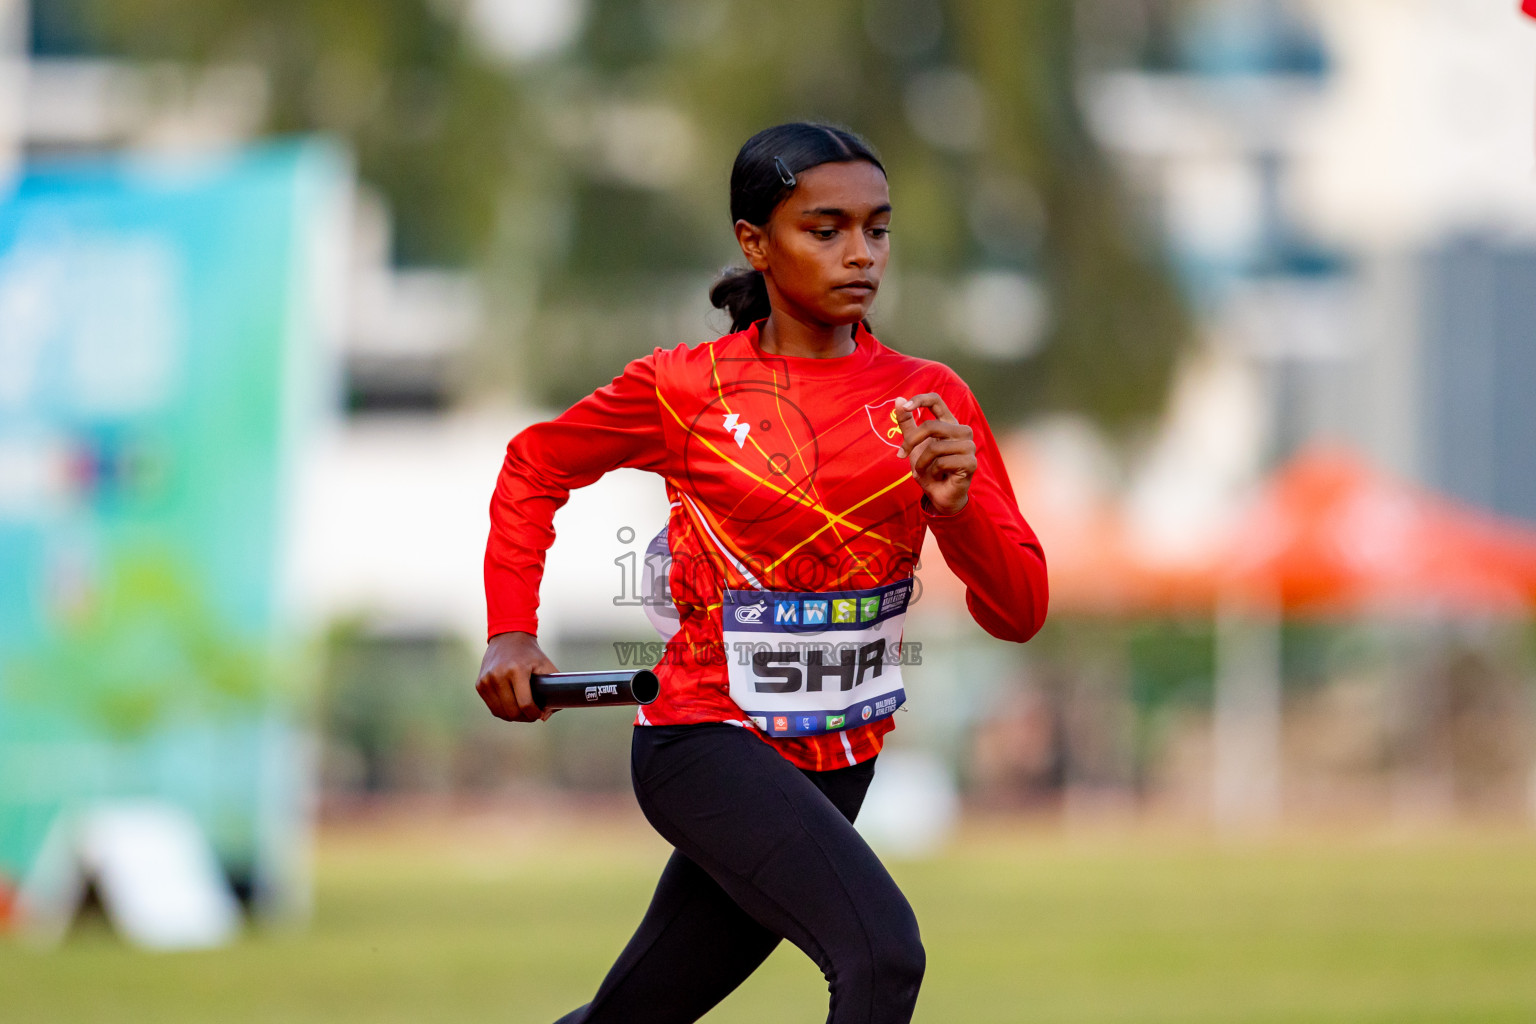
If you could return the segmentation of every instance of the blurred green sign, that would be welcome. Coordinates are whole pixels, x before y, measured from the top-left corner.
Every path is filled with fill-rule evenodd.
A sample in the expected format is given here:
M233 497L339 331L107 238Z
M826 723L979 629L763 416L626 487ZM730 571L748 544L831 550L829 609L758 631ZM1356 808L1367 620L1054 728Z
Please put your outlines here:
M332 292L323 286L343 220L350 169L330 146L302 141L176 164L123 160L64 163L30 169L0 207L0 880L19 881L59 812L118 797L158 796L185 806L201 823L233 878L261 895L283 897L301 862L309 772L298 707L306 672L283 614L283 534L296 453L327 407L331 379L322 330Z

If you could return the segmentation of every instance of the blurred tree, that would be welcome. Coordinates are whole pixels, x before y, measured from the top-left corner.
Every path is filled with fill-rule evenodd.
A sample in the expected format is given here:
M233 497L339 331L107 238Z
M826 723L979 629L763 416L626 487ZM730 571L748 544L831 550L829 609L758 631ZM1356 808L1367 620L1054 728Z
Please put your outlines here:
M478 261L488 249L505 188L536 171L533 158L545 147L518 144L532 128L515 80L479 49L467 44L465 26L448 5L420 0L332 0L318 4L292 0L36 0L38 24L90 44L97 51L133 59L197 64L246 63L264 68L269 81L267 129L274 133L329 132L350 142L363 178L387 196L395 219L395 256L401 263L463 265Z
M1181 300L1151 238L1144 231L1108 163L1085 128L1077 108L1078 77L1072 0L1037 0L1031 3L969 4L959 22L995 113L980 162L1027 180L1040 195L1043 218L1038 267L1047 283L1053 311L1051 336L1036 359L1003 369L1003 388L1016 389L1048 407L1085 410L1111 426L1125 426L1161 407L1175 355L1191 328Z
M1077 115L1081 32L1095 30L1068 0L622 0L342 0L320 5L271 0L38 0L42 6L73 9L97 46L129 57L199 62L256 61L271 77L271 131L332 131L353 143L362 176L382 191L396 214L399 261L479 265L488 279L493 328L474 387L513 387L557 407L586 394L641 351L703 339L724 325L704 299L712 273L738 257L728 223L727 178L736 149L754 130L791 118L822 118L846 124L872 140L888 164L897 212L895 269L876 326L898 348L950 362L975 389L993 421L1004 426L1050 410L1076 410L1120 431L1143 422L1160 408L1175 355L1190 330L1176 288L1115 175ZM507 60L478 44L466 13L499 3L586 12L581 30L567 48L533 59Z

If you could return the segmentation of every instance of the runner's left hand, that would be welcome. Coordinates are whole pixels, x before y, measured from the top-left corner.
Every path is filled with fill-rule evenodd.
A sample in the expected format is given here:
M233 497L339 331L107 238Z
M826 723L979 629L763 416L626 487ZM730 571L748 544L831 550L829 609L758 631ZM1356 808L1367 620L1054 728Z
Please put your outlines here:
M976 449L971 428L959 422L937 393L929 392L907 399L898 396L894 404L898 424L904 437L897 453L909 460L912 472L938 514L951 515L960 512L967 502L969 488L977 468ZM915 421L913 411L920 407L927 407L934 416L920 424Z

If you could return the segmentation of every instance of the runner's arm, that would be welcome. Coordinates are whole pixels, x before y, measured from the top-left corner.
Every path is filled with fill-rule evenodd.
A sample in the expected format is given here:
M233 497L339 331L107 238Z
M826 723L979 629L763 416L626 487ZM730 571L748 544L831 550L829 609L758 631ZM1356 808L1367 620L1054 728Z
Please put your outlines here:
M537 632L537 610L546 552L555 538L553 518L574 489L591 484L612 469L627 467L662 471L667 454L656 394L655 359L660 350L631 361L613 381L581 400L554 419L529 426L510 440L490 504L490 528L484 563L489 636L509 631Z
M966 586L966 605L974 620L993 637L1024 643L1042 628L1047 612L1048 586L1044 554L1038 539L1021 513L995 440L975 397L961 384L944 395L959 421L972 427L978 465L964 506L953 516L938 515L924 494L920 504L925 524L932 531L947 565Z

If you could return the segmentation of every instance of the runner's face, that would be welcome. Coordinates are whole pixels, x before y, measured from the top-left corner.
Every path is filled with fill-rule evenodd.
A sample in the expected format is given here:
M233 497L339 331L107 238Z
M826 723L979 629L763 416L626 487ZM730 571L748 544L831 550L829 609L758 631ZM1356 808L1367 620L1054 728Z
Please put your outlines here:
M774 211L761 237L761 263L748 252L754 266L766 273L772 303L802 320L829 325L851 324L866 318L888 262L891 207L886 177L878 167L861 160L820 165L798 172L796 188Z

